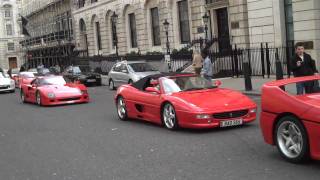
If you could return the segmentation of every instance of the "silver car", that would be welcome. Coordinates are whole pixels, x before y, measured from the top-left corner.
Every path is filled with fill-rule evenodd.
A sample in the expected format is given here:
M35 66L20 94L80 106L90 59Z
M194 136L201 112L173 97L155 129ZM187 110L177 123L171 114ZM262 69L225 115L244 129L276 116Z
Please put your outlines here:
M110 71L108 75L108 81L110 90L113 90L120 86L124 84L130 84L139 80L149 75L161 73L146 62L136 62L138 61L132 62L124 61L115 64Z

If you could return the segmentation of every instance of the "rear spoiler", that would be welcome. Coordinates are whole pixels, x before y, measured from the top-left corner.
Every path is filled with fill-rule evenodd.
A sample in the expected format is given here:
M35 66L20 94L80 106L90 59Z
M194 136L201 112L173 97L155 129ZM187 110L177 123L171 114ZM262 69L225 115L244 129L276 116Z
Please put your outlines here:
M302 82L311 81L320 80L320 75L313 75L315 76L310 76L298 77L285 79L274 81L269 82L264 84L264 86L278 86L276 87L284 86L290 84L292 84Z

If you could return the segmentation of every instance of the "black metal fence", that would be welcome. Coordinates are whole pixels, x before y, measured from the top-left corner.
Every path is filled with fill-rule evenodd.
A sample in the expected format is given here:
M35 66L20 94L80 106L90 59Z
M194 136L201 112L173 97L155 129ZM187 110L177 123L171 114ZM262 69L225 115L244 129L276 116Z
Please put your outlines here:
M251 76L256 76L269 77L276 74L276 61L279 60L282 66L282 70L284 75L290 76L291 72L290 67L290 60L294 52L293 47L269 47L268 43L264 43L259 46L261 47L251 48L238 48L235 46L229 49L222 51L217 48L209 48L209 56L214 64L214 77L238 77L243 75L243 63L248 62L249 64ZM161 67L166 64L164 60L165 56L162 54L158 54L154 55L137 55L114 57L116 56L105 56L83 57L72 57L71 63L75 65L88 65L93 69L97 69L102 73L107 74L115 63L122 60L133 61L145 61L160 69L160 71L164 71ZM175 72L180 72L189 67L192 63L192 53L186 53L182 54L171 54L171 70Z
M228 51L221 52L213 50L209 50L209 54L214 64L214 71L217 77L223 77L236 76L238 77L243 74L243 62L248 61L250 69L250 75L255 76L269 77L272 75L276 75L276 61L279 60L282 66L282 70L284 75L290 76L291 72L290 67L290 60L292 57L294 50L290 47L269 47L267 43L265 44L261 44L260 47L254 48L240 48L234 47Z

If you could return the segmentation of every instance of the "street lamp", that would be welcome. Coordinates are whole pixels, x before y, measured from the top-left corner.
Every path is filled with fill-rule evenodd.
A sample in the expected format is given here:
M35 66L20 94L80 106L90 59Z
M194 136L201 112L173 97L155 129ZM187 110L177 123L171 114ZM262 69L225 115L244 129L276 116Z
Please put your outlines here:
M166 35L166 39L167 39L166 43L167 49L167 54L170 54L170 50L169 37L169 27L170 23L166 20L168 19L165 19L164 23L163 23Z
M163 24L166 35L166 43L167 53L165 57L165 59L168 65L168 69L170 73L171 71L171 63L170 54L170 50L169 35L169 27L170 23L169 23L166 18Z
M209 18L210 18L207 13L207 12L203 15L202 19L203 17L203 21L205 26L205 39L208 40L208 26Z
M119 56L118 51L118 43L117 30L116 23L117 25L118 16L114 11L113 14L111 17L112 24L113 34L113 43L116 49L116 54L117 58Z

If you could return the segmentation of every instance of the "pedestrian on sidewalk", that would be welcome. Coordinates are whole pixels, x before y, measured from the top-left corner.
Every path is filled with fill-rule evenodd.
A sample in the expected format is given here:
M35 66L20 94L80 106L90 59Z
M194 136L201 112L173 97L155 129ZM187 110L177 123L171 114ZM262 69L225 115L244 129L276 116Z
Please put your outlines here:
M314 61L309 54L305 53L304 45L301 43L297 43L295 46L295 54L293 58L291 66L294 77L299 77L315 75L317 72ZM312 82L301 82L296 84L297 92L298 95L304 94L304 92L307 93L312 93L314 88L314 82L310 81Z
M204 59L202 71L202 74L204 78L210 81L212 81L213 71L213 65L209 56L208 57L208 53L206 49L205 51L202 51L202 56Z
M202 66L203 62L203 58L199 51L195 51L193 55L193 62L192 64L195 74L199 76L201 75Z

